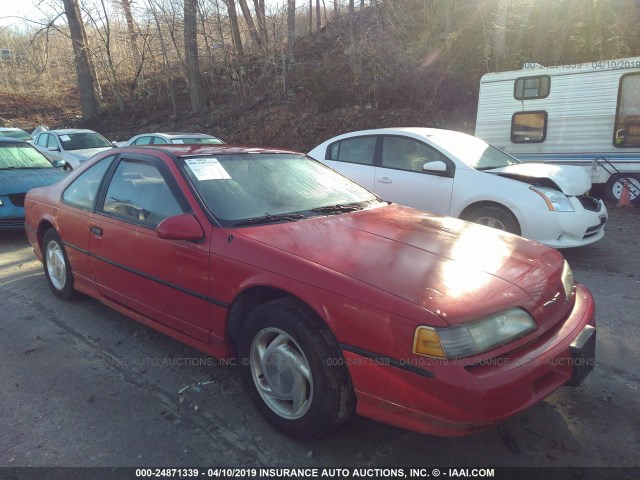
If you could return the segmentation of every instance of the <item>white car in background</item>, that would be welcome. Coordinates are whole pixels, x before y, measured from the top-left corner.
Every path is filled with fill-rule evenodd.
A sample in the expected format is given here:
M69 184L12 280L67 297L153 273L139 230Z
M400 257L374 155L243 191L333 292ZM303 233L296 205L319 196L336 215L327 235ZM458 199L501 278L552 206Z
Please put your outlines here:
M475 137L455 131L425 128L388 128L347 133L328 140L313 149L308 155L343 174L388 201L501 229L558 248L576 247L590 244L599 240L604 236L608 213L602 201L588 196L591 182L584 168L572 166L524 163Z
M168 133L148 133L136 135L127 141L115 143L120 147L135 145L151 145L174 144L224 144L225 142L218 138L211 135L199 133L166 132Z
M34 134L33 145L52 161L56 162L60 161L64 161L64 171L70 171L77 167L82 163L90 158L94 155L107 149L114 148L114 145L101 135L94 131L86 129L67 129L49 130L41 127L40 133Z

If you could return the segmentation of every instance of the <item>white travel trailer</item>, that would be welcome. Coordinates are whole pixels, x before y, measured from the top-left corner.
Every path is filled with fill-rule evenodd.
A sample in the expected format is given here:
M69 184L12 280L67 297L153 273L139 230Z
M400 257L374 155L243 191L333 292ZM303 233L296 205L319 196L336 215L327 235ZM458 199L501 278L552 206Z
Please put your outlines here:
M525 64L523 70L485 74L481 79L476 127L477 136L521 160L584 166L589 171L593 183L602 185L607 196L613 200L620 199L624 178L629 188L631 202L640 203L640 57L547 67L537 64Z

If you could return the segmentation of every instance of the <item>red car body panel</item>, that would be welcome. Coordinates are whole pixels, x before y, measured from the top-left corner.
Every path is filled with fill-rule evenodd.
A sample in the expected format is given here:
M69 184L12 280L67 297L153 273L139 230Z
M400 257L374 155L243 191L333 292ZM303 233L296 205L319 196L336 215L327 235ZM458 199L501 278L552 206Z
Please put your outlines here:
M533 405L564 384L571 375L569 345L586 325L595 325L594 300L587 289L578 285L566 300L560 277L564 260L559 252L528 240L457 220L393 205L339 215L309 218L304 221L226 229L212 224L172 159L172 154L232 151L233 147L180 147L168 149L127 148L133 154L151 155L165 162L202 229L203 239L194 242L159 238L158 231L138 226L98 213L90 213L65 204L59 199L67 185L95 160L87 162L62 183L30 191L25 206L27 235L38 258L42 260L42 234L47 225L56 229L63 241L73 271L76 288L124 314L217 358L236 355L228 325L230 307L240 294L252 288L268 287L296 297L311 307L328 326L343 350L344 358L336 360L347 364L358 400L357 410L360 414L407 429L439 435L463 435L493 425ZM537 329L520 339L476 356L455 361L438 361L410 353L417 325L441 327L463 323L516 306L527 310L537 323ZM559 291L565 301L548 303ZM115 154L111 151L96 158Z

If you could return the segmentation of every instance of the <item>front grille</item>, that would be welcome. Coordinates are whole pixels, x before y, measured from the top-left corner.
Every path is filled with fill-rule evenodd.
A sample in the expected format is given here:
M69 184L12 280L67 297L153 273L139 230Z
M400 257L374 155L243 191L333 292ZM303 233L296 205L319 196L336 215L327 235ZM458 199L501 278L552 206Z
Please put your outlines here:
M24 223L25 219L23 218L0 218L0 228L24 228Z
M592 197L584 196L577 196L578 199L582 205L585 210L597 212L601 210L601 205L600 201Z
M586 239L598 233L602 229L604 224L600 225L594 226L588 228L586 231L585 236L584 234L583 239Z
M24 207L24 204L26 193L21 193L17 194L9 194L8 196L10 200L13 204L14 205L18 207Z

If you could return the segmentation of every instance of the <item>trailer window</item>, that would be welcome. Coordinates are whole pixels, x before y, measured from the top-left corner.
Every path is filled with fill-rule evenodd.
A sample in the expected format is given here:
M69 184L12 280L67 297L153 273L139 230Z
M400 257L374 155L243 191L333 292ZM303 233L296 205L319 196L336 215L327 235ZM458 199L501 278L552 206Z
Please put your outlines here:
M538 111L534 112L521 112L513 114L511 125L511 142L516 143L540 143L544 141L546 137L547 123L548 116L546 111Z
M535 77L525 77L516 79L514 87L514 96L516 100L536 99L546 98L549 94L550 88L550 76L537 76Z
M623 75L620 80L616 117L613 142L616 147L640 147L640 73L634 73Z

